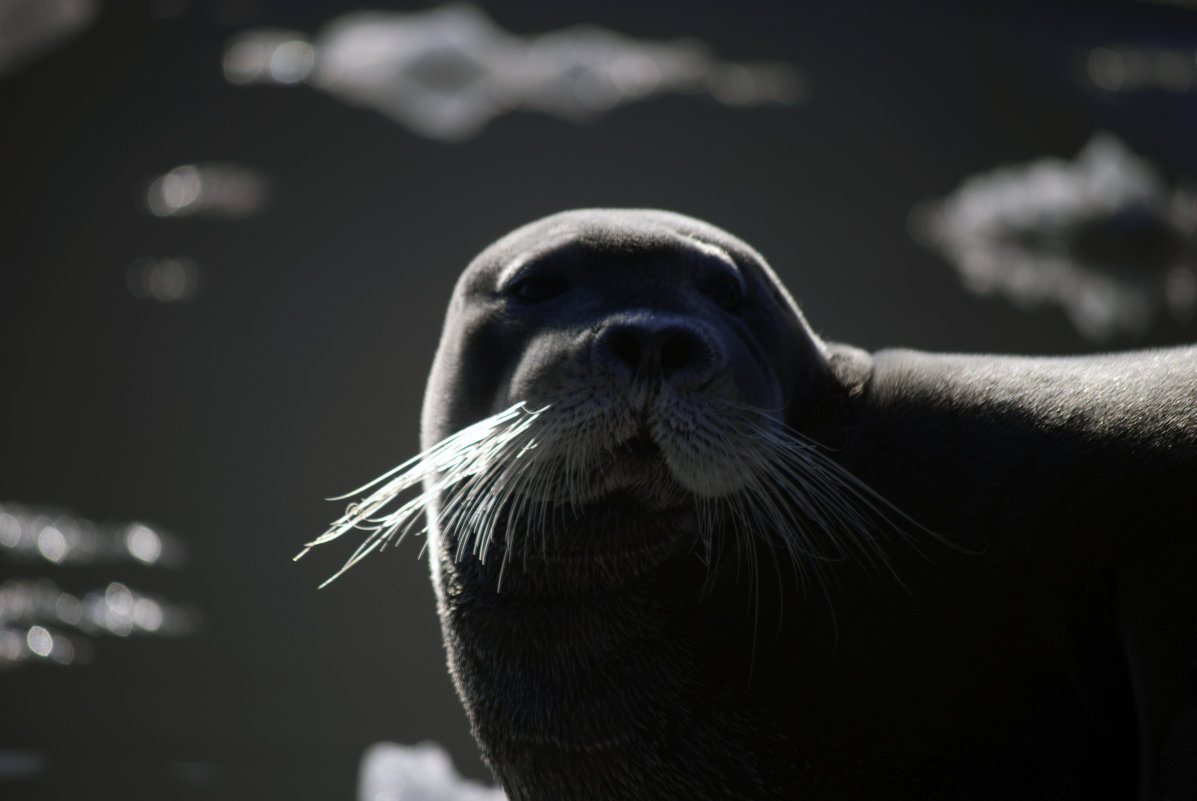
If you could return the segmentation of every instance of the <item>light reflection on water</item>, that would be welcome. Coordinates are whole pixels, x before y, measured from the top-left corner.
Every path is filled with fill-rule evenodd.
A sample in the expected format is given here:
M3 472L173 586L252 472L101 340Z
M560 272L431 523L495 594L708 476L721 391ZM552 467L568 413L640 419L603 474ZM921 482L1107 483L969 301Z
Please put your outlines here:
M206 218L229 221L241 220L260 212L268 203L270 192L269 182L261 170L237 164L214 162L180 165L152 179L145 190L146 209L156 218ZM177 304L192 300L200 290L202 273L199 263L187 256L159 257L145 256L134 260L126 269L126 284L131 296L140 299L152 299L164 304Z
M80 597L62 590L51 580L44 578L13 579L0 583L0 668L12 666L29 660L42 659L62 664L87 663L92 659L91 638L106 636L124 638L134 636L183 636L194 633L198 628L198 614L193 610L138 591L121 582L114 581L102 588L89 591Z
M62 665L85 664L94 659L93 639L101 637L181 637L197 632L201 620L196 610L138 590L123 581L114 580L78 595L62 589L56 581L46 577L10 578L0 584L0 669L37 662ZM182 544L175 536L138 522L102 525L59 510L33 509L17 504L0 504L0 555L18 563L43 563L45 567L134 564L150 567L180 567L184 557Z
M192 299L199 290L201 272L197 263L188 257L180 256L169 258L142 257L132 261L126 272L126 284L133 297L140 299L153 299L165 304L180 303Z
M230 219L241 219L262 210L268 195L268 182L259 170L242 165L227 163L200 163L180 165L153 179L146 190L146 207L155 217L178 217L201 216Z
M183 543L174 535L141 522L118 523L102 525L59 509L32 508L19 504L7 502L0 504L0 554L20 560L44 560L53 564L100 564L130 562L175 568L181 566L184 556Z
M731 107L800 103L810 93L806 78L791 65L778 63L736 63L716 61L705 44L696 40L641 41L590 24L524 37L506 32L472 4L449 4L418 13L354 12L332 20L312 42L301 32L278 29L251 29L231 39L222 58L225 76L232 84L308 82L348 103L372 108L419 134L444 141L463 141L476 135L492 118L522 107L580 122L622 104L665 93L706 94Z
M1197 314L1197 197L1191 191L1169 187L1153 167L1112 136L1096 135L1072 161L1049 157L1026 165L1006 167L970 178L946 199L914 209L909 220L913 238L940 251L953 265L966 288L980 295L998 294L1020 306L1059 305L1082 335L1097 342L1120 336L1142 336L1162 317L1189 324Z
M1155 46L1109 46L1091 49L1085 61L1084 73L1093 86L1108 92L1158 91L1182 94L1197 91L1197 50L1190 48L1175 48Z

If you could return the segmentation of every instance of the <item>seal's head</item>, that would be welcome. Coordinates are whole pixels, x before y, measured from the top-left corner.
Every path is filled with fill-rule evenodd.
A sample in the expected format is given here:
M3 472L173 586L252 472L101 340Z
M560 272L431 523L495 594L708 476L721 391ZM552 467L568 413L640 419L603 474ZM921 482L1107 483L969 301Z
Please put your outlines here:
M782 415L798 384L823 366L822 346L808 330L796 306L759 255L746 244L717 228L681 215L661 211L591 210L560 213L525 226L497 241L477 257L461 277L453 297L425 400L423 436L425 447L522 399L533 407L553 404L559 415L613 446L641 431L665 449L672 440L668 427L718 404L746 404ZM674 475L685 484L694 477L680 469Z
M1162 760L1135 746L1134 697L1150 710L1185 709L1193 694L1175 679L1193 666L1192 653L1171 649L1191 615L1166 616L1189 583L1175 555L1193 553L1189 508L1176 500L1193 481L1193 349L1096 360L1030 360L891 352L875 355L816 338L760 256L734 237L703 223L665 212L600 210L559 214L515 231L480 254L457 285L425 397L422 454L374 482L379 485L313 545L360 527L371 532L348 564L427 519L440 618L452 676L486 760L512 801L685 799L1129 797L1143 757L1180 766L1191 745L1181 710L1172 729ZM849 468L927 523L988 547L930 565L915 548L880 548L891 533L912 541L926 531L849 472ZM1100 487L1089 510L1075 507L1076 487ZM876 579L875 566L901 576L909 594ZM829 604L804 605L813 578ZM1117 378L1095 392L1094 375Z
M805 396L818 386L827 369L824 345L808 329L797 307L760 256L745 243L718 228L678 214L643 210L591 210L560 213L522 227L487 248L467 269L456 286L425 398L422 441L426 448L523 400L529 409L545 409L535 424L535 449L517 492L530 502L582 508L616 500L650 513L672 508L703 511L709 502L742 492L759 474L763 442L775 440ZM454 540L463 532L446 532Z

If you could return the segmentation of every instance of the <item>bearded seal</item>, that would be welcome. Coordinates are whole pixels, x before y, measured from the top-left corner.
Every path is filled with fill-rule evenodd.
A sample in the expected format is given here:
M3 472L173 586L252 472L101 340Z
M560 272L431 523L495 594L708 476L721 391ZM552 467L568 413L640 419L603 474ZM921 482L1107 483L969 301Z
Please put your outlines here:
M1176 799L1197 797L1197 353L1193 347L1086 358L1028 358L863 350L820 340L763 258L742 241L709 224L661 210L588 210L553 215L505 236L472 261L455 289L425 395L421 456L398 468L317 543L355 527L373 530L351 562L427 518L432 571L451 675L488 764L513 801L576 799ZM419 497L384 515L380 509L422 481Z

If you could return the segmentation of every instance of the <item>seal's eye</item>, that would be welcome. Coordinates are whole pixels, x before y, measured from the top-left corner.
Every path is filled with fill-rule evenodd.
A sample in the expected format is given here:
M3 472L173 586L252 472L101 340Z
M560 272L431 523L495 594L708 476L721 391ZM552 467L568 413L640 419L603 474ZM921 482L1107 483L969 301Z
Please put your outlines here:
M704 282L701 288L704 294L728 311L738 311L743 303L743 289L740 281L737 276L725 273L721 273Z
M522 303L529 304L535 304L548 301L564 293L568 287L566 280L544 275L529 275L518 279L506 290L506 294Z

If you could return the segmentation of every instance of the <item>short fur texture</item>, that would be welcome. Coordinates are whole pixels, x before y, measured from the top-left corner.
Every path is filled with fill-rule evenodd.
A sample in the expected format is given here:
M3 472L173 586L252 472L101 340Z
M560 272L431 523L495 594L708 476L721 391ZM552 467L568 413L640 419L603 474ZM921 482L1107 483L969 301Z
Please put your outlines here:
M424 403L424 448L522 401L542 413L506 466L523 478L500 514L452 517L450 489L426 476L434 577L450 669L486 759L513 801L577 799L1197 799L1197 348L1184 348L1086 358L1043 359L885 351L873 354L818 339L762 258L743 242L705 223L658 211L591 210L559 214L519 229L485 250L463 274L452 299ZM771 442L820 455L784 468L758 455Z

